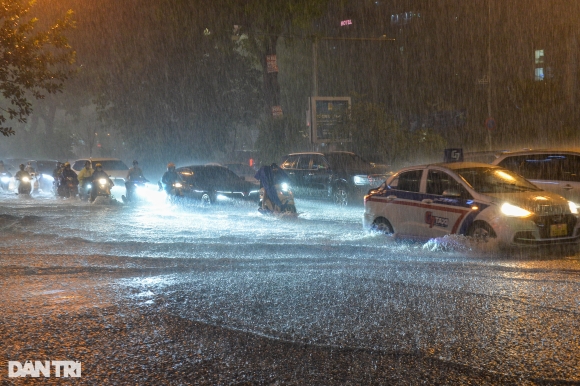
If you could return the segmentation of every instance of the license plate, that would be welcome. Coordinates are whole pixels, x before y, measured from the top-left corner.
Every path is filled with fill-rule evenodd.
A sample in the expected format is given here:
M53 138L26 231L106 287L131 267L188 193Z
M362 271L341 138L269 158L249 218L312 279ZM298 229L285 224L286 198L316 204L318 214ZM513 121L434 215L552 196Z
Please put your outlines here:
M566 236L567 234L567 224L554 224L550 226L550 235L551 237L555 237Z

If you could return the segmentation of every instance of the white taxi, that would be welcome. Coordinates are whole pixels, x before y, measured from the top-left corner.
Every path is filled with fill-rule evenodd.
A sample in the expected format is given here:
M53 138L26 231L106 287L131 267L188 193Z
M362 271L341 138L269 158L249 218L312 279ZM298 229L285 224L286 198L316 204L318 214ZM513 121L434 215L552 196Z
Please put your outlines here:
M557 194L542 190L515 173L497 166L487 164L463 162L459 163L436 164L408 167L397 172L378 188L370 191L364 198L365 208L363 222L364 227L404 238L428 239L453 234L459 234L483 239L496 238L503 246L529 246L563 244L578 244L580 237L580 224L576 205Z

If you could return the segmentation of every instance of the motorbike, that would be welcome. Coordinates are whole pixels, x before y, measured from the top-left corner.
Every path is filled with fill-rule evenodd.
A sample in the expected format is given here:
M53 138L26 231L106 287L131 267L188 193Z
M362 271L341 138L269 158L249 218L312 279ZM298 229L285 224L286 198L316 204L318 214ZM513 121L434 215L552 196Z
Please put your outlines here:
M143 179L145 180L139 180L127 181L126 184L126 195L121 196L122 199L124 203L135 201L138 190L141 189L145 188L147 182L149 182L150 181Z
M12 176L10 172L5 171L0 173L0 186L2 190L7 191L9 190L10 180Z
M107 178L100 178L91 184L91 191L94 190L94 192L91 192L92 197L100 197L111 198L111 189L113 185L112 181Z
M162 182L158 182L159 191L165 191L169 197L179 197L183 196L183 185L181 182L177 181L170 186L165 186Z
M256 173L255 178L259 180L261 185L260 192L260 200L259 211L262 213L287 214L295 215L297 213L294 200L294 196L289 183L289 179L285 172L275 165L270 166L264 166Z
M32 178L28 176L24 176L16 180L19 182L18 187L18 194L21 195L30 195L30 194L32 190Z
M260 190L260 200L259 211L263 213L273 213L296 214L296 210L293 193L290 188L289 184L286 182L282 182L282 183L274 185L278 199L280 202L280 206L271 200L263 187Z
M88 200L90 198L92 185L90 180L86 179L84 179L82 184L79 184L79 198L84 201Z
M59 185L58 192L59 196L63 197L64 198L73 198L77 196L78 192L78 180L72 177L68 177Z

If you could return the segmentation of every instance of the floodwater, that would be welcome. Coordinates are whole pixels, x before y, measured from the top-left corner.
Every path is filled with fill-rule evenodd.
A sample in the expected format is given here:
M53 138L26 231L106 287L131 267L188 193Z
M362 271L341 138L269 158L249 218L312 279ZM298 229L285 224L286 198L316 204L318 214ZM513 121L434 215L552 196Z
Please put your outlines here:
M453 369L451 375L438 379L457 384L467 380L480 384L509 383L527 384L580 382L580 257L549 250L501 251L493 243L477 244L463 237L448 237L423 243L402 241L362 230L362 206L339 208L321 201L297 199L298 218L269 217L258 213L256 204L224 202L210 207L171 203L154 194L150 201L130 205L62 200L46 195L25 198L0 192L0 288L7 298L2 335L11 334L23 318L50 318L57 314L78 314L123 306L127 314L171 317L175 323L194 323L273 342L297 345L318 350L421 358L439 373ZM222 383L325 383L329 358L307 376L294 369L284 370L263 359L246 365L246 373L232 373ZM416 363L403 371L381 367L381 361L374 361L373 369L353 363L362 358L356 354L348 360L353 372L346 372L338 383L415 384L431 379ZM25 335L12 341L19 349L5 349L0 354L2 369L6 360L34 360L34 354L47 351ZM203 379L193 363L189 373L174 373L174 384L221 383L206 372ZM88 362L82 376L99 378L97 366ZM95 359L72 346L69 351L90 361ZM155 372L154 368L135 367L135 375ZM199 347L196 356L203 355L204 349ZM134 349L126 345L127 356ZM390 371L394 378L383 378ZM221 358L220 367L229 361ZM0 370L0 380L7 375Z

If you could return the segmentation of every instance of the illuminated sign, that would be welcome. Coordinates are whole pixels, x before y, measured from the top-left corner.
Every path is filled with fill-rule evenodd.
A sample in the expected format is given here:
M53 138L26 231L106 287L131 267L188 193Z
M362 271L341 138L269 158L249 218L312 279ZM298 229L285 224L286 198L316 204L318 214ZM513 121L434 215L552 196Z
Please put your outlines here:
M341 21L340 25L342 26L346 26L354 24L352 22L352 20L348 19L349 20L345 20Z

